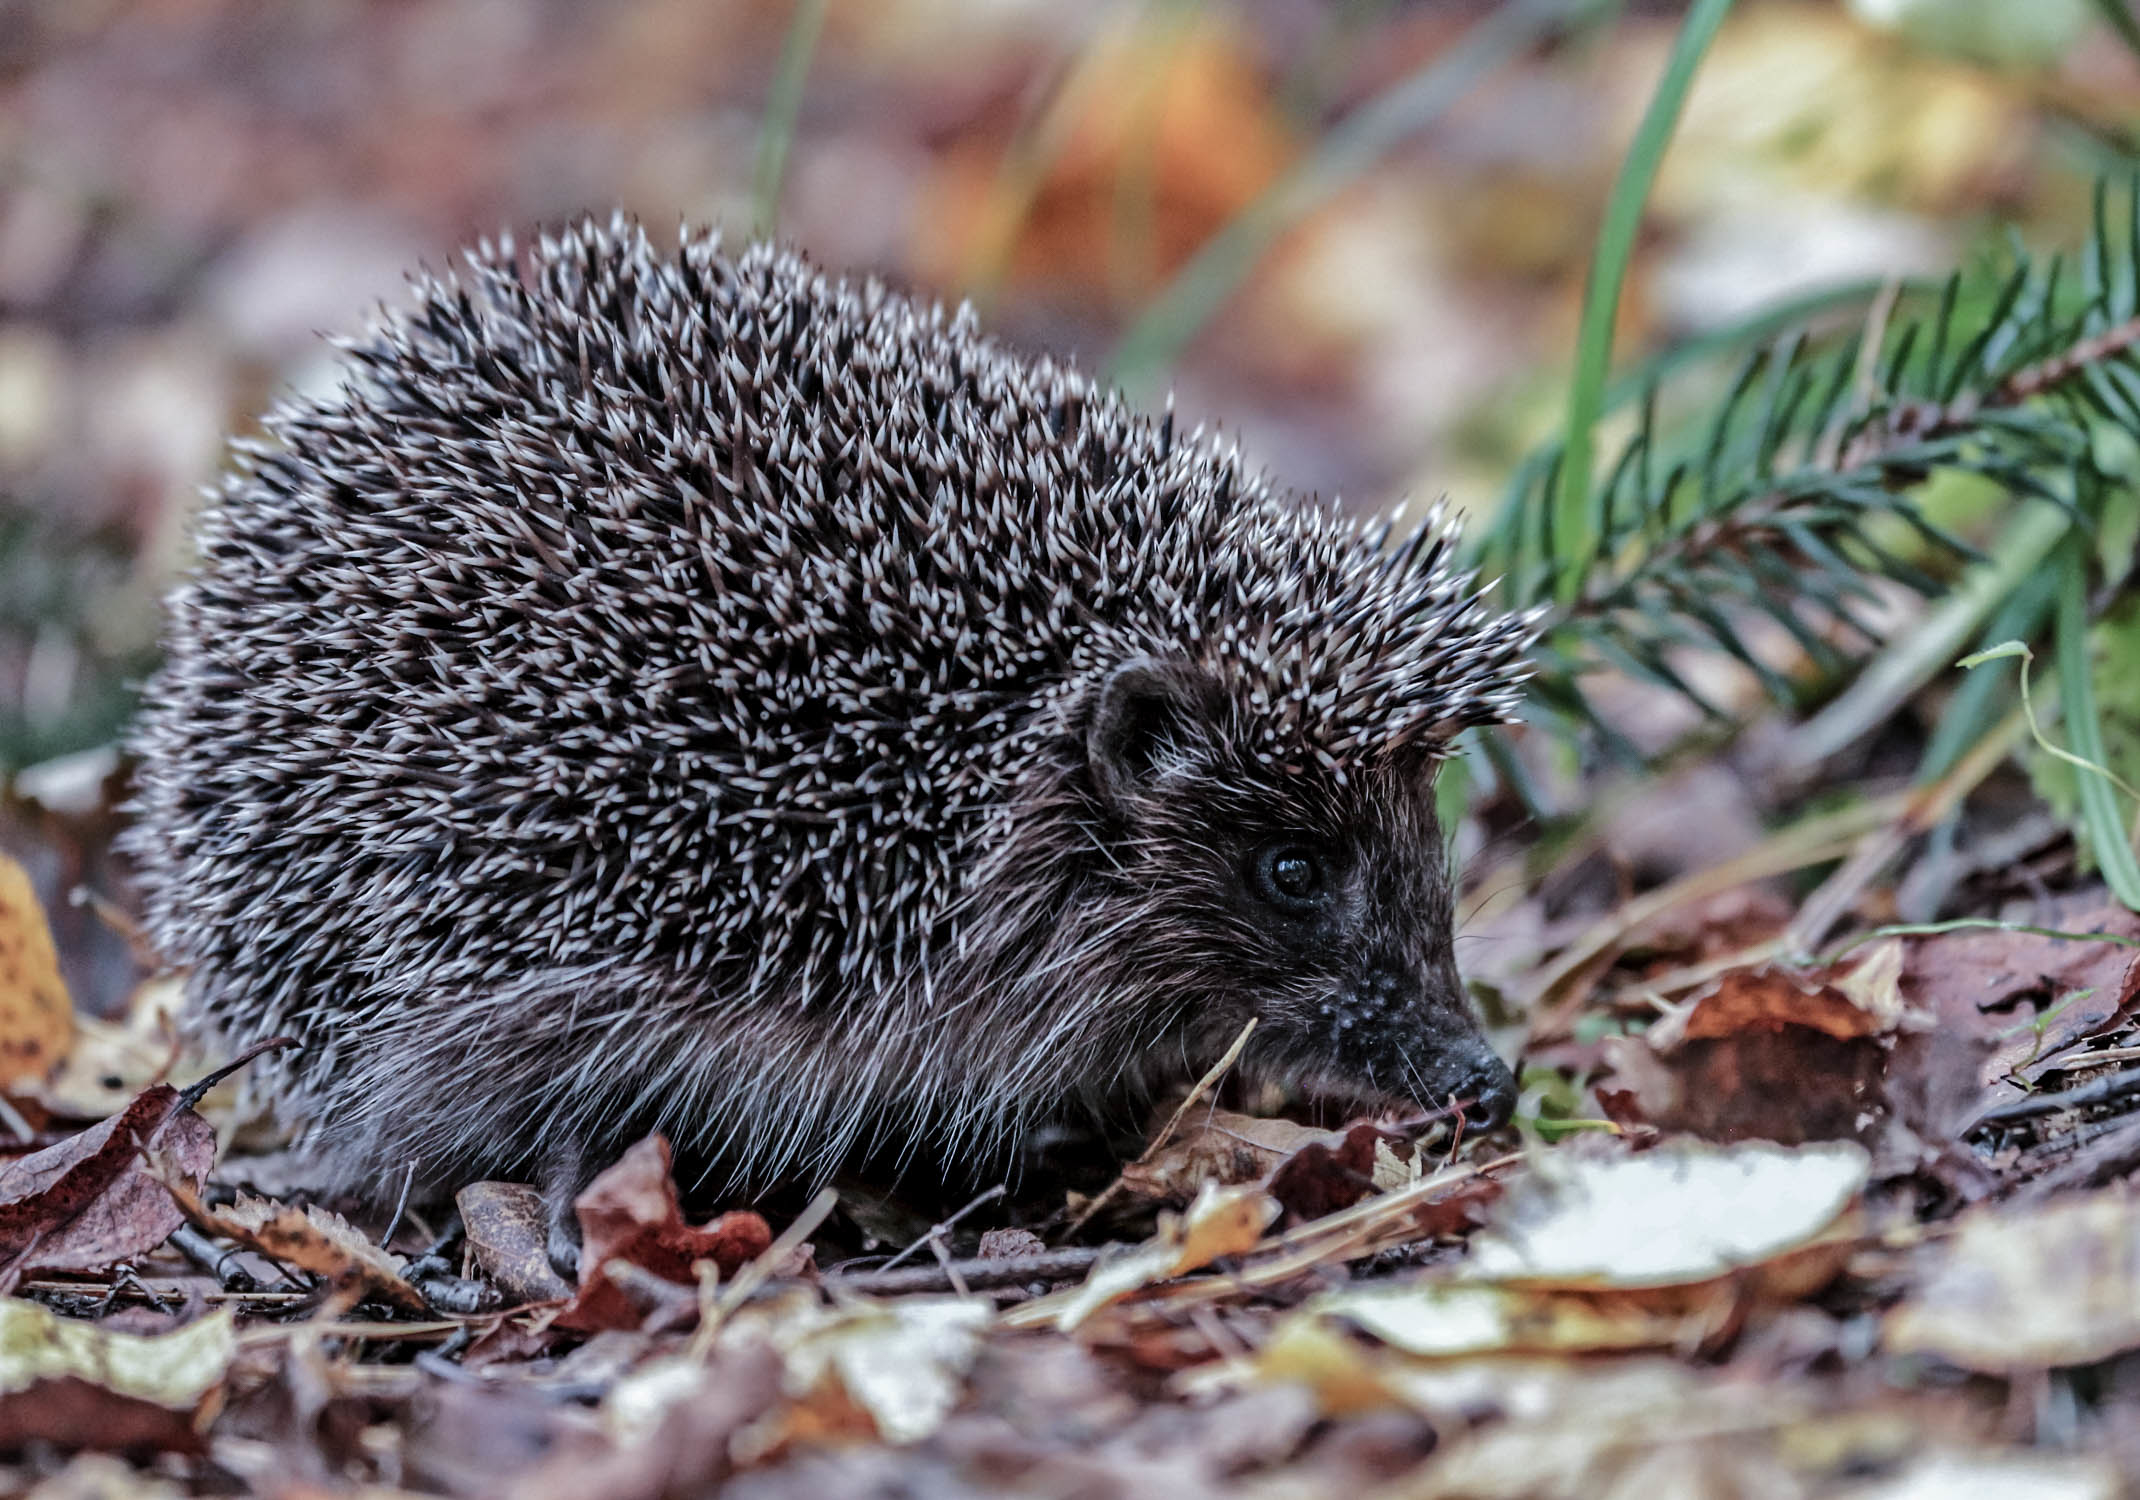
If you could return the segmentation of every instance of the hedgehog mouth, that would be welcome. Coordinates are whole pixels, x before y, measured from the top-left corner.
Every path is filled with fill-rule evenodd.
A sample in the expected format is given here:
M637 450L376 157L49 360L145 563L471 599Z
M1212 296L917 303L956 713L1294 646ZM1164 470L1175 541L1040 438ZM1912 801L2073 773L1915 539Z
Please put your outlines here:
M1301 1060L1268 1059L1245 1070L1252 1080L1281 1086L1296 1096L1302 1110L1317 1120L1340 1121L1368 1117L1380 1120L1416 1119L1436 1111L1403 1090L1391 1089L1324 1063Z

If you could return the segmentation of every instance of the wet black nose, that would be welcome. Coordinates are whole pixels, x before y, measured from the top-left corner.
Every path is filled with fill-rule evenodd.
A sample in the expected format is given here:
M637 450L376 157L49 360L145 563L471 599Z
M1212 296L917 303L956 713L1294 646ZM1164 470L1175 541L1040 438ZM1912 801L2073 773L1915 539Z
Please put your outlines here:
M1468 1127L1473 1130L1490 1130L1507 1123L1513 1112L1518 1096L1517 1082L1509 1067L1491 1052L1470 1074L1457 1092L1458 1101L1466 1103L1465 1116Z

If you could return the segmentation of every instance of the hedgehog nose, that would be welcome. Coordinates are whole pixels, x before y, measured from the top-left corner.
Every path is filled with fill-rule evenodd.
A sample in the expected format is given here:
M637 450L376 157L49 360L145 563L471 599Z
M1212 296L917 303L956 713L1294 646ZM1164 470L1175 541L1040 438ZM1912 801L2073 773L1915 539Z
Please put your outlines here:
M1456 1098L1465 1104L1464 1114L1470 1130L1492 1130L1506 1123L1513 1113L1518 1095L1517 1081L1508 1066L1489 1050L1483 1061L1476 1065L1457 1090Z

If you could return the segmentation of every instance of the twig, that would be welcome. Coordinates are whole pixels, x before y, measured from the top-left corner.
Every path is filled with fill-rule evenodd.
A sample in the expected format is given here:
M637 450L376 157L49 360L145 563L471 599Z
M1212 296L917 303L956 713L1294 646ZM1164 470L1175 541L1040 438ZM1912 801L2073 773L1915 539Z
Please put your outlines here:
M1487 1177L1523 1160L1519 1153L1486 1162L1442 1171L1396 1191L1364 1199L1359 1203L1264 1241L1232 1263L1224 1273L1158 1283L1137 1294L1138 1300L1183 1309L1204 1302L1275 1287L1319 1266L1345 1262L1420 1238L1413 1216L1416 1211L1476 1179ZM1059 1292L1008 1309L999 1320L1008 1327L1042 1327L1054 1322L1072 1293Z
M1170 1140L1189 1109L1203 1096L1212 1089L1240 1056L1256 1026L1256 1018L1251 1017L1222 1056L1191 1090L1164 1126L1131 1166L1147 1165ZM1126 1167L1109 1186L1092 1199L1058 1238L1058 1242L1072 1238L1109 1202L1122 1190L1128 1178Z
M197 1080L182 1091L172 1111L165 1118L165 1125L183 1109L192 1109L222 1081L264 1054L303 1045L294 1037L285 1035L265 1039L248 1047L229 1063Z
M2140 1067L2119 1072L2055 1094L2036 1094L1990 1107L1982 1112L1971 1125L1971 1129L1987 1124L2005 1124L2108 1102L2140 1091Z
M1835 814L1808 819L1730 861L1699 870L1621 905L1568 947L1533 981L1534 1008L1560 999L1532 1030L1532 1043L1561 1036L1588 998L1579 988L1560 996L1584 969L1611 956L1647 924L1678 907L1710 895L1847 854L1857 837L1892 820L1909 802L1909 793L1881 797Z
M749 1298L820 1226L838 1203L838 1191L829 1187L821 1191L804 1210L769 1246L739 1271L702 1312L699 1328L693 1338L691 1356L702 1360L710 1354L714 1336L725 1317Z
M2018 1204L2032 1204L2064 1191L2093 1188L2128 1175L2140 1161L2140 1119L2126 1120L2057 1167L2017 1190L2013 1201Z
M926 1239L939 1264L939 1268L949 1281L952 1291L961 1299L970 1299L973 1294L969 1283L963 1277L945 1245L940 1238L932 1235Z
M407 1164L401 1189L392 1215L378 1242L382 1248L388 1247L398 1229L407 1206L418 1161L413 1157Z
M940 1264L896 1270L883 1268L825 1276L822 1282L828 1289L865 1295L886 1296L944 1292L954 1289L953 1275L970 1290L988 1290L1083 1276L1103 1253L1124 1247L1114 1245L1099 1247L1071 1247L1015 1256L965 1258Z
M2140 343L2140 315L2099 333L2081 340L2062 353L2047 358L2010 375L1987 401L1988 405L2012 405L2027 400L2073 377L2087 366L2113 357Z
M315 1292L255 1291L216 1291L201 1293L196 1290L154 1286L144 1281L136 1281L126 1295L157 1305L180 1305L194 1295L211 1304L233 1304L263 1310L286 1311L292 1306L317 1300ZM47 1278L33 1278L23 1282L17 1289L21 1293L48 1296L80 1296L99 1291L99 1284Z
M1843 864L1802 903L1783 939L1784 952L1806 956L1816 951L1838 921L1855 905L1860 894L1915 838L1938 825L2007 758L2024 725L2023 717L2018 711L1982 739L1945 776L1913 793L1896 818L1864 836Z
M911 1256L925 1244L938 1245L942 1236L976 1209L1003 1196L1007 1190L1007 1185L999 1184L975 1198L944 1221L937 1224L877 1269L881 1271L889 1271Z
M240 1247L220 1248L203 1233L189 1224L183 1224L172 1232L167 1242L198 1269L215 1279L226 1292L245 1293L260 1289L257 1279L240 1265L230 1263L242 1253Z
M2140 316L2076 342L2067 349L2013 373L1987 394L1963 393L1942 406L1924 402L1897 403L1880 426L1861 433L1838 456L1836 468L1853 468L1880 461L1900 442L1929 440L1951 435L1969 426L1982 412L2014 406L2044 394L2071 379L2092 365L2121 354L2140 342Z

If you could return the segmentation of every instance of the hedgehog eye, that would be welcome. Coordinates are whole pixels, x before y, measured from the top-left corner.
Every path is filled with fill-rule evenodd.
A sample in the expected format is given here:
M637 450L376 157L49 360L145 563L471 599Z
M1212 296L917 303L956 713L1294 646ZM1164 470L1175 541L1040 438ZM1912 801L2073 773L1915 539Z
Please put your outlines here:
M1328 885L1323 860L1313 849L1293 844L1273 844L1261 850L1252 866L1252 885L1259 898L1281 910L1296 914L1312 914L1325 903Z

